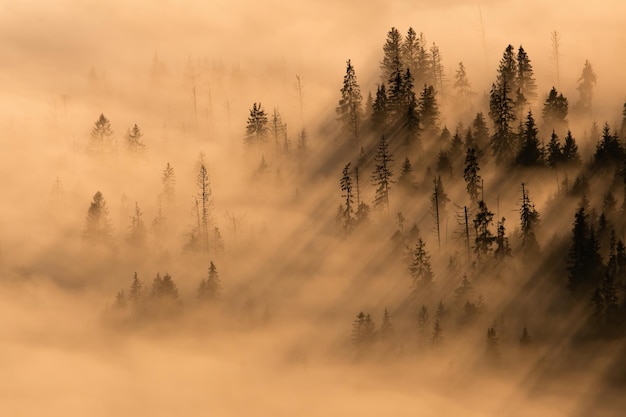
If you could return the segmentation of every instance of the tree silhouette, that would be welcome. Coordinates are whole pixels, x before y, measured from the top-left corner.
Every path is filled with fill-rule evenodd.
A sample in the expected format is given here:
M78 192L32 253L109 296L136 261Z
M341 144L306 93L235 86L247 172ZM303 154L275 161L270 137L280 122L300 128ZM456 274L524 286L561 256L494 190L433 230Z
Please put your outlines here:
M108 243L111 238L112 230L108 216L108 209L104 197L99 190L93 197L92 201L88 210L83 233L83 240L95 243Z
M478 200L478 195L481 188L481 183L482 179L479 174L480 168L477 161L475 149L468 147L465 160L464 177L466 184L466 188L472 202L474 205Z
M389 191L393 182L393 174L392 170L393 162L393 158L389 150L387 141L384 135L382 135L378 147L374 160L375 160L375 168L371 179L373 184L376 188L374 200L374 207L384 207L389 214Z
M578 79L578 83L577 89L579 93L579 99L574 107L580 114L585 115L591 114L593 93L594 88L597 81L597 77L589 61L586 59L580 78Z
M248 146L258 145L262 145L266 143L268 132L268 118L260 103L255 102L250 112L246 127L246 133L244 139L244 144Z
M102 114L102 112L91 131L91 136L88 148L92 153L104 155L112 153L114 150L115 145L113 135L114 137L114 131L112 130L110 121Z
M126 143L128 151L132 154L140 154L145 151L146 147L142 140L143 134L139 127L135 123L132 129L128 129L126 135L125 134Z
M413 288L426 287L432 283L434 276L430 261L430 256L425 249L426 243L420 238L419 238L413 250L409 269L413 282Z
M198 300L202 303L207 303L214 302L220 299L222 290L221 281L218 274L217 269L213 261L211 261L208 272L208 277L200 282L198 289Z
M342 172L342 177L340 181L340 185L342 193L342 196L345 200L344 210L342 214L343 220L343 227L345 232L348 233L352 232L354 217L352 184L352 180L350 174L350 167L351 163L347 163Z
M359 144L359 134L362 117L362 96L357 81L355 72L350 60L345 64L347 65L346 72L341 90L341 98L336 109L338 119L342 124L344 130L350 133L354 140L357 148Z

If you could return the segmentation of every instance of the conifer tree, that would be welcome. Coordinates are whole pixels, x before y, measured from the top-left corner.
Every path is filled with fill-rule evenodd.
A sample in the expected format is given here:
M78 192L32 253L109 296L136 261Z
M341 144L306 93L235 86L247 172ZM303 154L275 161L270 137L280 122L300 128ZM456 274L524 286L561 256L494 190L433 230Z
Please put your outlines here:
M403 43L402 36L398 30L393 26L388 33L386 41L383 47L383 59L381 63L382 78L385 82L390 79L394 73L400 73L403 67L402 60L403 50L402 52Z
M255 103L250 111L246 127L246 134L244 140L244 144L248 146L264 145L267 139L268 133L268 119L264 109L262 107L261 103Z
M385 308L380 329L379 334L381 340L387 341L393 336L394 330L390 319L390 315L387 308Z
M522 347L528 346L531 342L532 340L530 336L526 326L525 326L522 331L522 334L520 338L519 343Z
M625 151L617 136L611 133L611 130L607 122L605 123L602 130L602 135L600 140L597 144L595 153L593 159L594 166L598 168L603 168L611 166L619 166L623 163Z
M457 71L456 69L454 86L458 100L462 103L466 104L471 98L475 93L471 90L471 85L466 72L463 62L459 62Z
M514 158L517 148L514 135L512 131L512 124L515 119L515 114L513 110L513 100L509 97L511 89L509 84L505 77L501 82L492 85L490 96L490 109L489 114L494 123L495 131L491 139L491 145L494 156L498 164L508 163Z
M539 215L530 199L528 191L524 183L522 183L522 196L520 210L521 232L521 247L524 254L536 254L539 250L539 246L535 234L535 229L539 221Z
M376 132L380 133L384 132L387 124L388 112L387 94L385 84L382 84L377 87L376 97L373 105L371 119L371 123L373 128Z
M413 288L417 288L427 286L432 283L434 276L430 261L430 256L425 249L426 243L420 238L419 238L413 251L411 261L409 268L413 281Z
M109 154L113 152L115 147L114 140L114 132L112 129L110 121L101 113L99 117L91 131L91 136L88 148L90 152L103 155Z
M129 233L127 239L128 243L134 246L139 247L144 246L147 236L147 230L144 222L142 218L143 214L139 207L136 201L134 213L131 217L131 223Z
M402 187L406 189L411 189L415 187L415 178L412 165L408 157L406 157L402 165L400 174L397 181L398 186Z
M176 176L173 168L168 161L162 174L161 179L163 190L161 195L165 200L168 204L172 204L175 198Z
M217 269L213 261L211 261L208 272L208 277L202 280L198 288L198 297L199 301L205 303L209 302L213 302L220 299L222 286Z
M418 73L419 67L420 39L412 27L409 27L407 34L401 47L401 53L402 60L403 65L411 71L414 75Z
M490 139L489 131L483 114L482 112L477 113L475 118L472 122L472 129L474 136L474 140L476 144L477 149L481 154L488 147Z
M360 128L363 116L362 113L362 97L359 86L357 82L356 74L350 59L346 63L346 72L341 90L341 98L337 107L336 112L338 119L341 123L344 130L349 133L354 140L357 147L359 143L359 138Z
M481 188L481 182L482 180L479 174L480 168L476 156L475 149L468 147L465 160L464 177L466 184L466 188L468 193L471 201L474 205L478 200L478 195Z
M360 312L357 316L353 323L351 340L354 346L358 348L361 347L366 347L372 345L376 338L376 334L375 325L370 315Z
M347 163L342 172L342 177L340 181L340 185L342 193L342 196L345 200L345 205L343 205L344 211L342 214L344 231L349 234L352 230L353 226L354 217L352 183L350 168L351 163Z
M568 254L568 289L574 294L580 296L590 293L593 288L598 284L602 276L602 260L599 253L599 244L595 236L594 228L589 225L585 204L581 204L575 215L575 219L572 231L572 242Z
M421 124L421 128L426 137L434 137L439 129L439 111L434 89L432 85L428 86L425 86L421 93L418 103L419 109L419 119Z
M568 107L569 109L568 101L562 94L557 92L556 88L552 87L544 103L542 113L543 119L544 131L558 131L562 133L567 127Z
M135 305L139 304L142 300L143 296L143 283L138 277L137 272L134 272L133 280L130 286L129 294L128 298L131 304Z
M521 135L522 140L520 150L517 156L516 162L520 165L525 166L538 166L543 164L543 152L538 137L538 131L531 111L529 111Z
M518 109L518 113L522 112L526 103L530 102L531 104L537 97L536 91L537 87L534 77L533 68L529 58L522 46L521 45L518 50L517 59L516 85L517 89L517 96L516 105Z
M128 129L125 136L127 148L130 153L135 154L140 154L145 150L146 146L142 140L143 134L137 124L134 124L133 129Z
M108 243L111 238L112 230L108 215L108 209L104 197L99 190L93 197L93 199L88 210L83 233L83 240L96 243Z
M547 154L547 159L546 161L548 166L554 168L563 160L563 151L561 146L557 135L553 129L550 141L548 145Z
M594 88L597 81L597 77L589 61L586 59L581 76L578 80L578 84L577 89L579 93L579 99L574 108L581 114L586 115L591 114L593 93Z
M501 261L507 257L511 257L511 250L508 237L506 236L505 223L505 219L503 216L500 221L497 222L497 232L495 240L496 246L494 253L496 260Z
M388 148L388 144L384 134L381 138L374 160L375 160L375 168L372 177L372 183L376 188L374 200L374 207L384 207L389 213L389 191L393 182L393 174L392 170L393 162L393 158Z
M490 230L490 226L492 223L494 214L488 210L486 203L482 199L478 203L478 210L473 221L476 236L475 237L475 243L474 250L479 261L485 261L492 249L491 248L495 238Z
M274 145L277 153L280 153L282 146L281 141L286 134L286 124L282 122L282 117L278 109L274 108L269 124L269 132L271 137L274 141Z
M563 147L562 155L562 159L565 163L574 164L576 165L581 163L581 158L578 151L578 147L575 140L572 135L570 130L568 130Z

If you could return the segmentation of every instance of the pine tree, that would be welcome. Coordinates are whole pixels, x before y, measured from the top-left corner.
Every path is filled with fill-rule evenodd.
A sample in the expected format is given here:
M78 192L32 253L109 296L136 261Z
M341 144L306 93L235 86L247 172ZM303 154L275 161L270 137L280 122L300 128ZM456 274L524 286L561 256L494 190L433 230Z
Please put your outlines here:
M440 51L438 46L434 42L430 48L431 62L431 67L432 84L437 87L439 94L443 96L445 94L444 87L444 69L442 63Z
M409 268L413 281L413 287L415 288L428 286L432 283L434 276L430 261L430 256L425 249L426 243L420 238L419 238L413 251L411 261Z
M495 131L491 139L491 145L493 153L496 159L496 163L501 164L510 162L515 155L517 148L512 130L512 124L515 119L515 114L513 110L513 100L509 97L511 89L509 83L505 79L497 84L493 84L490 93L490 109L489 114L494 123Z
M162 184L163 188L161 195L169 205L173 204L175 198L176 176L173 167L168 162L162 174L161 179Z
M99 190L93 197L93 199L88 210L83 233L83 240L95 243L108 243L111 238L112 231L108 215L108 209L104 197Z
M347 163L342 172L342 177L340 181L340 185L342 193L341 197L345 199L344 211L342 214L344 231L347 233L351 232L353 227L354 217L352 183L350 168L351 163Z
M568 107L569 109L568 101L562 94L557 92L556 88L552 87L544 103L542 114L543 117L544 131L556 130L562 133L567 126Z
M425 86L421 93L418 103L419 111L419 118L422 130L426 137L434 137L439 129L438 125L439 117L439 111L435 95L435 91L432 85L430 86Z
M611 166L616 167L623 163L625 153L624 149L617 136L612 134L608 123L605 123L602 130L602 136L600 140L597 144L595 153L593 159L594 166L597 168L603 168Z
M581 158L578 151L578 147L575 140L572 135L570 130L568 130L563 147L562 155L562 159L565 163L577 165L581 163Z
M135 210L133 216L131 216L131 223L129 233L127 238L127 242L132 245L136 247L140 247L144 245L146 241L147 235L147 230L144 222L142 218L143 214L139 207L137 201L135 205Z
M522 46L518 48L517 61L516 86L517 87L518 99L516 103L519 112L523 111L524 105L528 102L533 102L537 96L536 92L537 86L534 77L533 68L529 58Z
M417 74L419 66L420 40L413 28L409 27L408 31L401 48L402 55L401 56L403 65L410 70L413 75Z
M412 165L408 157L406 157L402 165L400 174L397 181L398 186L402 187L406 189L411 189L415 187L415 177L413 171Z
M406 112L406 118L405 122L406 134L405 145L410 149L418 149L420 146L420 132L421 134L420 118L417 99L413 91L410 91Z
M102 114L101 114L95 124L91 131L91 136L88 148L90 152L98 154L108 154L113 152L115 146L113 137L115 132L112 130L110 121Z
M426 305L422 305L418 313L418 328L419 332L422 336L425 334L427 325L430 317L429 316L428 307L427 309Z
M522 196L520 210L521 232L521 246L523 254L536 254L539 250L539 246L535 234L535 229L539 221L539 215L530 199L529 194L523 182L522 184Z
M142 140L143 134L137 124L134 124L133 129L128 129L125 136L127 148L130 153L135 154L140 154L145 150L146 146Z
M274 144L277 154L280 154L282 147L281 141L286 134L286 130L287 128L286 124L282 122L282 117L278 109L274 108L270 121L269 125L269 131L270 135L274 140Z
M246 127L246 134L244 140L244 144L248 146L262 145L266 142L268 134L268 118L261 104L255 102L250 112Z
M589 61L586 59L581 76L578 80L579 83L577 87L579 94L579 99L574 108L581 114L586 115L591 114L592 106L593 90L597 81L597 77Z
M394 333L394 329L391 322L389 311L385 308L379 333L380 339L384 341L388 341L392 337Z
M460 286L455 289L455 295L457 298L464 299L468 298L469 296L473 291L473 287L470 281L467 276L468 275L463 275Z
M376 97L373 104L371 120L372 126L375 131L379 133L383 133L387 125L388 111L387 94L385 84L382 84L377 87Z
M538 131L531 111L529 111L521 135L522 141L520 150L517 156L516 162L520 165L525 166L539 166L543 164L543 152L538 137Z
M359 138L360 126L363 118L362 111L362 97L359 86L357 82L356 74L350 59L346 63L346 72L341 90L341 98L337 107L336 112L338 119L341 123L344 131L348 132L353 138L357 147L359 143Z
M143 283L138 277L138 275L135 271L133 278L133 280L130 286L129 294L128 298L131 303L136 306L142 301L143 296Z
M464 64L460 61L457 70L456 69L454 87L456 91L457 98L461 103L466 104L475 94L471 89L471 85L467 76Z
M548 145L547 154L547 163L549 167L555 168L563 159L563 151L561 146L557 135L553 129L550 141Z
M575 220L572 231L572 244L568 252L568 289L576 295L580 296L590 293L591 289L599 282L602 276L602 260L599 253L599 245L593 229L589 224L585 204L582 203L575 215Z
M511 257L511 250L508 237L506 237L505 223L505 219L503 216L497 224L497 234L495 239L496 247L494 254L496 260L501 261L507 257Z
M374 207L378 207L383 206L389 213L389 191L393 182L393 174L392 170L393 162L393 158L389 150L387 141L384 135L381 138L374 160L375 160L375 169L372 175L372 183L376 188L374 200Z
M466 188L472 202L474 204L477 202L482 180L479 174L480 168L475 153L475 149L468 147L465 160L464 177L466 184Z
M386 81L390 79L394 73L399 73L403 67L402 58L403 50L402 52L403 43L402 36L398 30L393 26L388 33L386 41L383 47L383 59L381 63L382 79Z
M358 348L361 347L366 347L372 345L376 338L376 334L375 325L370 315L360 312L353 323L351 340L354 346Z
M478 203L478 210L473 221L476 236L475 237L475 243L474 250L479 261L485 261L492 249L491 248L495 238L489 228L492 223L494 214L489 211L484 201L480 200Z
M203 303L214 302L220 299L222 290L221 281L218 274L217 269L213 261L211 260L210 265L208 272L208 277L202 280L199 286L198 291L198 297L199 301Z
M476 144L477 149L479 153L484 151L488 147L490 139L489 131L484 117L482 112L478 112L476 116L472 123L472 128L474 135L474 140Z

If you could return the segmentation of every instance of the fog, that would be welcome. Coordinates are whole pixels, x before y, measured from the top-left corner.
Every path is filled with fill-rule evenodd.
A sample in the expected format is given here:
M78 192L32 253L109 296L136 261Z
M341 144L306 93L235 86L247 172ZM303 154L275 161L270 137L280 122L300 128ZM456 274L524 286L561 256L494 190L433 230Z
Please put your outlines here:
M596 148L590 126L608 123L618 136L626 94L622 68L626 67L625 3L615 0L585 3L528 1L317 1L255 3L248 1L29 1L0 1L0 128L2 199L0 210L0 357L4 377L0 383L0 414L10 416L330 415L543 416L621 415L624 408L625 338L588 331L589 297L573 302L568 296L568 251L580 196L566 187L586 173L590 219L606 213L618 239L624 238L623 189L618 172L587 169ZM483 265L467 253L462 208L470 208L469 228L479 208L467 198L461 157L443 178L448 201L437 240L430 199L441 143L425 135L419 152L391 143L396 181L406 155L414 163L415 188L392 185L387 209L371 209L370 222L348 234L343 231L336 207L345 201L339 182L346 163L361 167L360 199L371 206L378 193L370 181L380 134L364 128L357 147L342 130L335 114L348 58L354 66L363 97L376 94L385 39L392 26L404 36L410 26L440 49L447 93L439 92L439 128L466 130L481 110L492 133L488 96L506 45L523 46L532 61L539 96L529 104L541 127L542 105L554 85L570 102L569 126L580 150L582 165L510 171L481 156L482 198L494 213L492 230L503 216L514 255L502 265ZM245 146L246 124L255 103L261 103L269 119L276 109L286 125L284 137L263 147ZM522 180L542 220L536 235L541 251L526 259L521 254L519 211ZM418 236L425 240L434 276L434 286L416 290L408 266ZM386 308L395 332L366 346L354 341L353 326L359 312L370 314L379 335ZM592 112L579 117L571 111L579 96L577 86L587 59L597 75ZM89 211L99 191L107 204L108 234L100 243L89 238ZM456 68L462 60L475 96L465 112L452 104ZM111 146L94 151L90 138L101 113L111 122ZM172 276L178 300L154 301L156 277ZM219 295L207 302L199 289L214 262L221 285ZM206 169L210 195L202 222L201 167ZM127 134L137 124L145 149L129 150ZM599 235L600 253L609 270L609 228ZM141 303L131 296L134 273L143 285ZM168 163L176 174L170 195L163 178ZM521 328L529 329L533 343L521 348ZM551 33L559 32L558 75ZM615 192L616 212L608 213L606 193ZM444 331L442 340L432 337L436 316ZM498 330L495 349L485 337L488 328ZM474 289L460 292L462 276L469 276ZM626 312L626 287L618 288L619 300ZM421 325L417 319L422 305L430 312ZM146 231L133 236L140 218ZM541 142L547 146L550 136L542 132Z

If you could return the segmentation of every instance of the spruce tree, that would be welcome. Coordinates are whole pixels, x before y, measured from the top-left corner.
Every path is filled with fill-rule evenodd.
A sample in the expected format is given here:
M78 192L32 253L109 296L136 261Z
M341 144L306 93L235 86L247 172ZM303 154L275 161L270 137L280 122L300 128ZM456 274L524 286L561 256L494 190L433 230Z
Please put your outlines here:
M359 144L359 138L360 128L363 116L362 113L362 97L356 76L354 68L351 63L351 59L346 62L346 72L341 90L341 98L336 109L338 119L341 123L344 130L349 133L354 140L357 148Z
M518 48L517 61L516 83L517 93L516 108L517 106L519 115L522 112L526 103L532 103L537 97L536 91L537 87L534 77L533 68L529 58L522 46Z
M567 99L553 87L552 87L544 103L542 112L544 131L559 131L561 134L567 127L567 123L568 109L569 107Z
M550 141L548 145L546 162L549 167L554 168L563 160L563 151L561 146L557 135L553 129Z
M430 256L425 248L426 244L421 238L419 238L412 253L411 264L410 262L409 268L413 281L413 288L418 288L427 286L432 283L434 276L430 261Z
M142 140L143 134L137 124L133 125L132 129L128 129L126 135L125 134L126 143L128 151L132 154L140 154L145 150L146 146Z
M492 85L490 96L490 109L489 114L494 123L495 131L491 139L491 147L497 164L502 164L511 162L515 155L517 149L515 137L512 130L512 124L515 120L515 114L513 110L513 100L509 97L511 88L506 78L500 82Z
M90 152L103 155L109 154L114 151L114 132L112 129L110 121L102 113L99 117L91 131L91 136L88 148Z
M481 186L481 182L482 180L479 174L480 168L476 156L475 149L468 147L465 160L464 177L466 184L466 188L468 193L471 201L474 205L478 201L478 197Z
M385 84L382 84L377 87L376 97L373 105L371 119L371 123L373 128L376 132L380 133L384 132L387 124L388 112L387 94Z
M571 133L572 132L568 130L563 146L562 157L563 162L569 164L577 165L581 163L581 159L576 142Z
M432 85L430 86L425 86L421 93L418 104L419 106L419 118L422 130L426 137L434 137L439 129L439 111L434 89Z
M490 225L492 224L494 214L488 210L486 203L481 199L478 203L478 210L473 221L475 232L475 243L474 250L479 261L481 262L485 261L492 250L492 245L495 239L490 229Z
M83 240L95 243L107 243L111 240L112 230L108 215L108 209L104 197L99 190L93 197L92 201L88 210L83 233Z
M342 214L344 231L347 233L351 233L353 226L354 218L352 182L350 168L351 163L347 163L342 172L342 177L340 181L340 185L342 193L342 198L344 199L345 205L343 205L344 211Z
M535 234L535 228L537 227L539 220L539 215L530 199L528 191L524 183L522 183L522 196L520 210L521 244L522 252L525 254L536 254L539 250L539 246Z
M169 205L173 204L175 197L176 178L175 171L168 161L165 168L162 173L161 178L162 185L163 189L161 196Z
M586 115L591 114L593 93L594 88L597 81L597 77L589 61L586 59L580 78L578 79L578 83L577 89L579 93L579 99L574 108L581 114Z
M393 26L388 33L386 41L383 47L383 59L380 66L382 71L381 75L383 80L386 81L390 79L394 73L400 73L403 66L402 61L403 50L402 52L403 42L401 33Z
M522 141L520 150L517 156L516 162L520 165L525 166L539 166L543 164L543 152L538 137L538 131L531 111L529 111L521 135Z
M389 150L387 141L384 135L381 138L374 160L375 160L375 168L371 179L373 184L376 188L374 200L374 207L384 207L389 213L389 191L393 182L393 173L392 169L393 165L393 158Z
M506 258L511 256L511 250L508 237L506 236L505 223L505 219L503 216L500 221L497 222L497 232L495 240L496 246L494 253L496 260L501 261Z
M244 138L244 144L248 146L262 145L266 142L268 135L268 119L264 109L262 107L261 103L257 103L255 102L250 110L246 128L246 134Z

